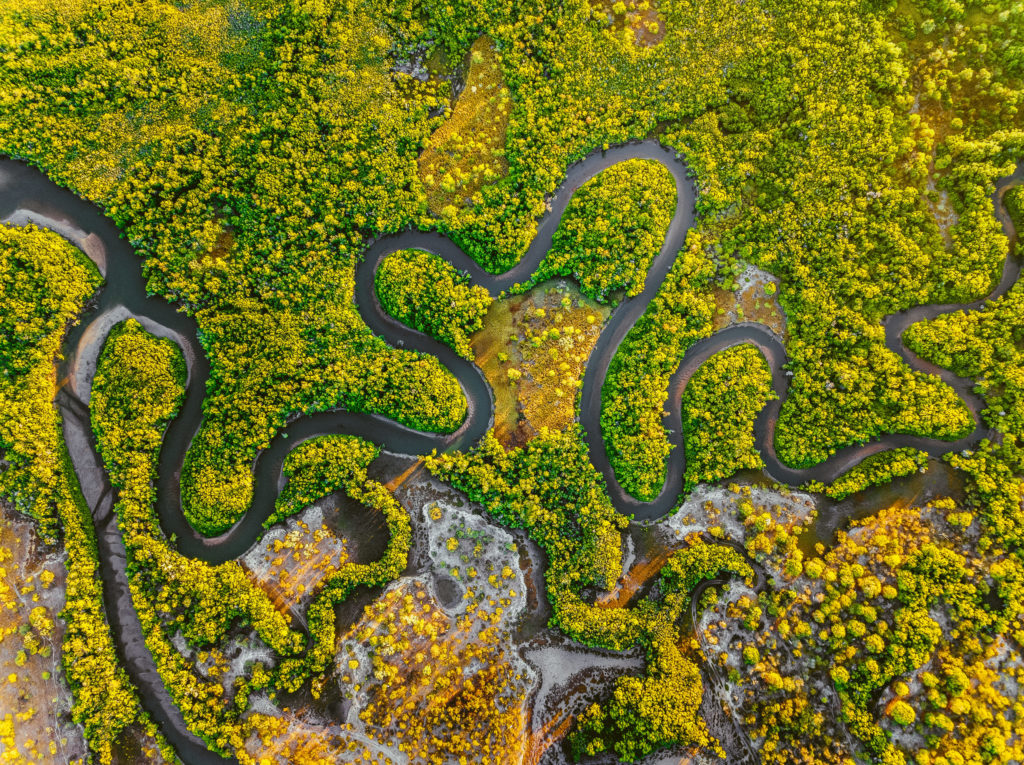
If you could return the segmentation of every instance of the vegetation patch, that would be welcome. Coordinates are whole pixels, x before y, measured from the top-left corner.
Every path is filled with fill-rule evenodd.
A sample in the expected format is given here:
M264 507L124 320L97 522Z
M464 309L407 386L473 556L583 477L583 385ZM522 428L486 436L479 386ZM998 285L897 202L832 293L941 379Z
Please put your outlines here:
M915 372L885 348L883 317L916 305L977 300L994 286L1009 248L991 207L993 184L1024 157L1024 7L1018 2L783 0L712 3L583 0L293 3L39 2L2 2L0 34L0 154L21 158L105 209L140 255L150 291L195 315L211 366L204 425L182 474L185 510L197 529L213 535L231 526L249 506L252 459L292 416L338 407L383 414L416 428L452 432L466 414L459 387L435 360L390 347L363 326L352 306L353 268L367 240L409 228L443 230L489 270L500 272L519 260L570 164L602 148L652 136L684 157L698 191L696 224L659 296L619 349L602 392L602 429L616 474L629 493L648 500L662 487L668 444L661 423L669 377L691 344L714 330L718 308L728 320L768 319L767 292L718 300L737 286L741 262L771 275L785 317L792 384L776 430L778 454L793 467L814 466L841 448L897 432L955 441L973 425L963 404L938 378ZM924 357L975 377L997 437L947 459L967 479L965 502L883 511L845 531L834 546L808 544L786 507L743 498L699 530L736 539L767 571L761 592L737 583L709 588L698 606L714 609L692 636L753 756L773 765L872 759L892 765L1024 761L1019 704L1024 470L1019 402L1020 288L981 311L949 315L909 330L906 340ZM94 424L117 495L136 605L162 676L191 726L216 748L248 762L260 755L245 708L254 694L273 700L310 682L318 695L335 667L334 606L357 586L382 586L405 568L411 537L408 514L366 471L368 447L326 439L292 463L295 494L277 509L284 519L330 486L381 512L392 541L382 559L361 568L348 561L323 579L308 608L309 637L288 629L281 614L235 563L216 568L180 557L162 536L152 510L152 485L160 436L179 403L183 368L175 350L130 325L113 334L95 381ZM586 645L645 653L646 673L623 681L580 721L571 743L580 754L610 751L630 760L669 743L714 746L696 713L702 692L697 653L675 627L695 580L672 562L654 591L630 606L594 597L622 574L622 529L572 420L574 390L529 415L548 424L506 448L492 435L470 453L431 457L427 464L505 525L523 529L543 551L553 624ZM0 491L38 518L43 538L64 537L68 571L64 665L95 760L109 761L123 731L144 721L106 627L91 519L71 478L53 405L52 365L62 331L97 285L87 267L50 260L56 238L1 264L0 445L10 465L0 477ZM486 746L479 728L451 721L495 720L475 685L496 691L509 676L476 677L472 689L451 668L466 658L492 661L486 649L444 654L445 676L470 705L423 704L430 645L408 674L383 653L367 663L411 709L397 710L409 730L427 720L455 737L414 743L389 730L414 755ZM635 289L650 241L619 236L613 250L637 256L620 275L594 256L606 242L580 226L577 251L558 264L599 290ZM399 75L396 55L469 57L469 78L446 122L436 117L449 92ZM236 687L223 684L221 642L234 630L251 628L276 652L272 663L253 662ZM411 589L383 602L380 624L413 647L416 621L438 623L438 605ZM750 403L724 427L720 455L745 459ZM533 359L531 401L581 374ZM920 459L904 453L839 480L843 490ZM532 329L524 351L561 349L547 322ZM741 556L696 572L749 575ZM455 535L453 554L471 556L477 540ZM397 725L378 698L373 717L383 727ZM528 357L503 348L505 373ZM612 221L615 206L606 199L591 218ZM368 759L386 759L380 748L360 741ZM503 606L468 598L489 617ZM1018 191L1006 200L1020 221ZM5 720L0 745L12 748Z
M706 289L712 270L701 249L699 238L688 238L689 247L680 253L659 293L620 345L611 363L602 390L601 427L608 455L618 481L627 492L641 500L651 500L660 492L666 477L665 461L671 449L662 421L669 381L690 345L711 333L714 305Z
M1017 439L1024 438L1024 381L1020 380L1019 372L1024 361L1024 286L1018 283L1005 296L987 305L984 311L957 312L941 316L931 321L914 324L905 332L905 342L913 351L927 360L967 377L978 380L978 387L988 407L982 414L988 424Z
M520 410L518 399L518 381L511 380L507 373L508 360L512 358L511 347L517 338L518 314L523 302L523 297L494 300L485 317L483 327L470 339L476 365L481 369L494 394L494 422L493 431L497 439L506 446L521 445L533 435Z
M481 201L477 193L486 184L493 183L505 176L508 169L505 142L511 108L511 96L503 81L499 56L491 39L482 35L469 50L470 63L464 86L447 121L431 135L418 161L419 174L426 192L429 208L436 215L451 217L458 208Z
M777 397L771 386L771 372L761 353L754 346L742 345L716 353L696 371L684 391L682 404L684 441L686 453L686 472L684 487L689 492L697 483L718 481L744 469L760 469L765 465L754 445L754 420L769 400Z
M288 712L275 710L275 713L253 712L244 720L247 733L247 752L257 762L268 758L271 762L310 763L317 765L340 762L357 762L361 765L395 765L392 751L379 745L371 738L352 730L350 726L333 725L325 726L308 721L289 708Z
M908 448L900 448L870 456L835 480L828 486L815 482L805 487L811 491L818 491L837 501L870 487L882 485L900 477L907 476L924 469L928 460L927 453Z
M577 399L585 366L603 324L604 312L566 289L547 288L542 295L535 294L521 305L516 339L509 343L509 360L505 364L507 378L517 385L519 404L527 422L539 432L543 428L560 431L569 427L575 416Z
M580 596L583 587L606 587L617 581L622 571L620 532L626 520L614 512L577 432L560 434L541 434L524 448L506 451L490 433L473 453L448 455L428 459L428 468L463 491L504 525L524 529L548 556L549 566L545 573L548 599L553 607L553 624L574 639L592 646L621 651L640 644L647 653L647 672L643 678L620 678L609 703L590 707L570 740L577 756L612 750L631 762L658 748L672 744L711 745L703 721L695 716L703 690L698 667L678 650L679 636L674 623L689 606L689 593L694 583L727 570L749 577L753 572L736 550L700 543L673 555L662 573L661 600L646 599L633 608L602 607L589 604Z
M674 179L660 163L647 160L628 160L605 170L585 184L573 194L554 235L552 245L531 280L521 290L555 276L570 276L577 281L583 294L602 303L617 303L620 293L633 298L643 290L650 265L661 249L670 222L675 212L676 194Z
M0 225L0 291L4 296L4 309L0 317L0 366L5 371L0 383L0 444L6 465L0 476L0 492L20 511L36 519L43 538L54 542L58 523L56 506L66 478L61 475L63 449L58 420L51 407L55 389L53 366L65 332L102 281L93 263L58 236L31 226L17 229Z
M341 658L347 669L342 681L350 685L355 675L363 679L354 683L366 700L359 717L376 731L382 741L422 761L467 758L479 763L503 763L521 749L525 723L525 680L518 665L506 656L501 633L494 629L508 598L472 603L457 622L445 613L421 583L412 582L392 589L370 607L347 638ZM369 667L360 672L360 663L367 662Z
M118 661L111 632L105 618L97 548L91 514L79 490L65 448L59 418L53 403L56 390L53 367L65 332L101 280L92 263L57 235L31 228L15 229L0 225L0 290L5 298L0 327L0 355L5 373L0 379L0 443L7 465L0 475L0 490L15 508L39 520L42 540L52 543L59 527L67 556L62 664L74 696L71 719L83 727L91 752L103 763L110 763L114 747L121 733L138 720L151 732L156 730L141 709L135 691Z
M333 575L348 563L349 557L346 541L335 534L325 522L323 509L315 506L311 511L290 519L283 528L275 529L261 539L257 546L246 555L244 564L256 583L267 592L281 614L301 613L300 605L308 602L324 578Z
M408 250L394 253L385 258L375 273L375 289L384 310L407 325L429 334L452 348L467 360L474 360L468 337L483 326L483 319L492 301L486 289L479 286L470 286L468 275L458 272L446 261L436 255L418 250Z
M225 529L247 504L252 456L290 415L338 405L391 414L407 423L449 430L460 408L457 388L435 364L374 342L351 314L350 267L366 237L412 225L443 227L485 266L499 271L518 260L569 163L600 147L652 135L685 155L700 191L697 227L710 251L741 253L782 280L781 302L790 321L793 386L779 425L779 454L792 465L813 465L840 447L895 431L953 439L966 423L950 392L883 352L878 323L885 314L918 303L983 295L1006 252L987 199L990 184L1011 167L1018 140L1020 12L1014 7L942 7L919 3L864 7L823 0L798 8L779 0L733 5L661 4L658 45L641 47L608 29L607 12L586 3L532 10L490 0L469 6L359 5L342 14L325 7L85 6L53 15L33 6L11 12L3 43L6 79L0 117L3 151L45 167L55 179L104 204L146 260L152 289L197 313L215 372L207 406L209 418L184 477L190 518L208 534ZM437 98L398 86L392 51L440 49L460 57L484 30L494 44L510 103L503 143L509 175L481 187L454 217L431 215L418 162L431 142ZM929 193L945 194L957 220L945 233L934 215ZM626 2L612 12L616 18L652 11ZM661 439L654 437L650 466L664 459ZM820 46L800 43L822 22ZM632 485L642 493L658 481L645 477ZM870 103L878 107L851 113L848 103Z
M880 762L917 762L938 762L955 754L999 750L1016 759L1020 722L1006 703L1021 672L1019 659L1006 646L1003 630L1021 621L1021 601L1017 587L1002 588L1006 601L986 599L985 569L1001 577L1018 566L998 550L994 555L977 550L977 531L953 499L937 499L925 507L890 508L853 523L830 549L819 543L810 552L789 519L793 498L784 492L736 487L705 502L706 524L716 515L726 520L723 534L744 545L769 577L770 583L758 593L742 586L724 589L696 627L695 635L713 678L727 689L726 709L760 747L761 759L773 765L841 763L858 754Z
M785 315L778 301L778 282L765 272L749 267L726 282L726 287L716 286L713 291L716 308L714 327L716 331L725 327L746 322L754 322L766 325L779 337L784 341L787 337L787 324Z

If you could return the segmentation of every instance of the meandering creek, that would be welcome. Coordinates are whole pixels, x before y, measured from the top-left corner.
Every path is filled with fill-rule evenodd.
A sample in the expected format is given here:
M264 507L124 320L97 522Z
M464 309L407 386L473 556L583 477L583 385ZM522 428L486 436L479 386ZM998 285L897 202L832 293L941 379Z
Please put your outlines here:
M194 532L181 510L180 481L184 457L203 419L203 399L211 367L198 340L196 322L162 299L147 296L139 259L114 225L95 207L23 163L0 160L0 221L14 226L32 223L60 234L94 260L107 282L84 322L67 334L57 378L66 381L57 395L66 443L96 526L107 613L122 658L146 708L186 763L224 762L191 733L164 687L144 640L128 587L125 552L113 510L114 497L93 440L87 409L97 358L110 328L132 315L150 332L173 339L183 350L189 369L186 398L180 413L167 429L159 459L158 512L163 529L182 553L214 563L241 557L259 537L281 489L283 458L303 440L323 434L353 434L375 442L391 453L415 455L470 447L484 435L493 422L493 393L479 368L439 342L398 322L383 311L374 291L374 273L384 257L398 250L416 248L436 253L494 295L529 279L551 246L554 233L575 190L598 173L626 159L658 161L673 175L677 194L676 208L660 252L650 266L642 293L620 301L611 314L587 363L581 396L580 419L593 465L604 475L615 508L650 521L677 507L685 469L681 419L681 394L692 375L713 353L746 342L758 346L769 364L778 399L768 403L756 418L755 437L769 476L780 483L798 485L810 480L829 482L872 454L898 447L914 447L935 456L975 446L981 439L995 437L979 417L984 405L973 391L974 382L928 364L904 347L901 334L912 323L961 309L973 310L1006 292L1020 276L1021 263L1008 257L999 284L989 296L971 304L917 306L884 319L886 345L915 369L939 375L966 402L976 422L971 434L954 442L897 434L842 449L825 462L801 471L782 464L774 449L775 424L788 394L787 357L782 341L763 324L733 324L692 346L671 378L665 423L672 445L664 488L652 502L640 502L622 490L609 463L600 429L601 389L615 351L660 289L693 222L695 193L685 165L674 152L653 141L642 141L594 153L569 168L563 185L549 198L549 207L525 256L511 269L499 275L487 273L454 243L440 234L408 231L373 241L355 270L355 308L372 331L394 345L434 355L458 380L469 404L466 419L456 432L444 435L413 430L383 416L339 410L299 417L280 432L254 462L254 498L248 512L230 531L211 539ZM1012 241L1016 235L1001 199L1005 189L1024 180L1024 168L1001 181L993 198L995 213Z

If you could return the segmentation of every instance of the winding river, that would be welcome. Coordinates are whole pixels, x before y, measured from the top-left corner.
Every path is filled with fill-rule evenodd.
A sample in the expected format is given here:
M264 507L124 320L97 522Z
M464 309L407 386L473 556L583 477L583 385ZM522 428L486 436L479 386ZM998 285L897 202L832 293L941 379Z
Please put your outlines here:
M650 139L595 153L568 168L564 184L549 198L549 207L526 254L515 267L497 276L486 272L454 243L440 234L408 231L374 240L355 270L355 305L370 330L394 345L434 355L458 379L468 402L467 416L460 428L450 435L415 431L383 416L339 410L299 417L281 431L254 461L254 500L244 517L230 531L211 539L198 534L187 522L180 504L180 479L184 457L202 421L203 399L211 367L198 341L196 322L162 299L147 296L139 260L115 226L96 207L61 188L37 170L15 160L0 160L0 221L14 226L32 223L60 234L91 258L107 280L86 321L71 330L65 340L57 378L65 381L57 395L65 440L96 526L106 609L121 656L147 710L186 763L224 762L188 729L160 679L132 604L125 568L125 552L113 510L114 496L96 451L89 421L88 404L99 351L109 330L121 320L134 316L149 332L173 339L183 350L189 370L186 397L178 417L168 426L159 460L157 509L164 532L174 537L181 553L215 563L239 557L259 538L282 485L282 465L287 453L306 438L333 433L356 434L394 453L414 455L472 447L493 422L493 394L480 369L438 341L398 322L381 309L374 287L374 274L382 259L400 249L417 248L436 253L494 295L528 280L552 245L552 237L575 190L598 173L627 159L658 161L674 177L677 205L662 247L650 266L642 293L623 300L614 308L589 358L583 382L580 416L592 464L604 475L615 508L641 519L656 519L676 507L685 470L681 414L681 395L693 373L714 353L742 343L753 343L766 357L778 398L764 406L755 423L756 442L772 479L785 484L833 480L869 455L897 447L915 447L936 456L976 445L983 438L993 436L979 416L984 404L973 391L974 382L925 363L902 345L902 333L911 323L961 309L972 310L1005 293L1019 278L1021 263L1008 257L998 286L988 297L967 305L922 305L885 318L886 345L916 369L938 375L965 400L976 422L970 435L953 442L899 434L842 449L825 462L801 471L782 464L774 449L775 424L788 394L787 355L779 338L764 325L749 323L730 326L691 346L671 380L664 424L673 447L667 466L667 480L654 501L640 502L622 490L609 463L600 429L601 389L615 351L660 289L693 222L695 191L684 164L673 151ZM1021 169L1001 181L993 197L995 212L1011 240L1016 236L1001 198L1006 189L1024 178Z

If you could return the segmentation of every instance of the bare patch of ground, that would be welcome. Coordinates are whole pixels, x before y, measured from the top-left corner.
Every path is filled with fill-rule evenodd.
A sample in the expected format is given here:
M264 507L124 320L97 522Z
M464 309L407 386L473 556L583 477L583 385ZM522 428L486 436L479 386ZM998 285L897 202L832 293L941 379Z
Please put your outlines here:
M923 196L937 224L945 245L948 249L953 246L952 229L959 222L959 217L952 205L947 190L937 190L935 175L929 175L927 186L928 191Z
M756 322L768 326L785 342L788 338L786 316L778 300L779 280L767 272L749 265L735 280L735 290L728 290L717 287L713 292L717 310L714 320L715 332L731 325L746 322Z
M64 604L66 571L63 564L64 556L44 547L37 536L34 523L3 504L0 508L0 754L0 761L14 763L44 762L65 763L84 757L86 749L81 729L70 721L71 696L63 678L61 662L61 643L65 626L58 616Z
M689 534L708 532L715 536L743 542L751 525L759 525L764 528L774 525L792 529L794 533L807 527L817 514L815 498L806 493L784 489L779 490L763 487L731 484L727 487L701 486L691 493L675 513L659 523L657 528L669 538L682 539ZM744 514L758 518L751 524L747 524L743 518Z
M626 674L640 674L645 663L639 654L614 654L585 649L560 638L551 637L524 651L526 658L537 670L542 680L532 702L532 731L527 750L526 763L539 763L551 749L560 750L560 743L571 729L576 716L584 711L589 705L609 692L616 678Z

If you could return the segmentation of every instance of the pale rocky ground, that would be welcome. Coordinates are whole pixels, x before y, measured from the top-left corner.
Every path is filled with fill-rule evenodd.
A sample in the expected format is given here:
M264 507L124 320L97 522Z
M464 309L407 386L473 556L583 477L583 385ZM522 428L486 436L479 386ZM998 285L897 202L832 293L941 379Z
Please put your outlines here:
M67 763L80 759L87 751L81 729L70 721L71 698L61 669L61 643L64 627L58 616L65 600L65 579L64 556L42 545L35 530L34 522L5 505L0 505L0 763Z
M523 537L503 529L420 470L410 480L392 487L411 512L414 529L414 566L382 593L419 593L450 624L453 635L473 602L504 601L497 628L505 637L506 655L521 679L511 696L521 707L523 745L507 762L528 765L562 765L570 762L560 742L573 716L609 693L617 676L642 673L644 660L639 652L619 654L584 649L542 625L525 638L519 630L535 609L530 597L543 597L543 562ZM60 671L60 639L64 573L61 556L40 554L32 522L7 511L0 518L0 540L13 556L0 564L22 586L5 596L0 624L8 628L0 645L1 680L16 673L18 682L0 684L0 709L13 724L16 751L32 759L14 760L7 727L0 742L0 761L68 763L86 752L80 731L67 717L71 702ZM400 763L413 761L390 738L359 718L375 685L373 656L356 628L375 629L371 619L364 614L340 641L338 678L347 677L346 688L360 688L349 696L346 715L338 719L258 698L252 711L273 720L277 730L268 742L252 736L249 751L272 763L289 763L302 752L341 762L352 753L368 752L372 761ZM329 523L331 513L346 512L328 497L270 531L244 558L252 576L280 596L281 606L299 621L312 591L327 567L341 564L358 540L344 540ZM760 488L740 489L701 487L673 514L652 528L670 547L680 546L688 533L718 529L723 537L742 540L745 531L735 512L735 503L745 500L785 510L782 522L805 525L815 505L809 495ZM256 637L235 635L221 650L189 654L206 675L220 677L226 689L253 659L272 664L272 656ZM39 606L54 624L50 654L30 656L24 668L15 666L24 640L18 629ZM681 749L650 756L643 765L718 761L711 757L688 757ZM740 699L713 683L705 691L706 701L737 712ZM641 569L646 561L629 536L624 541L624 569ZM145 741L126 742L118 762L144 762ZM748 592L737 582L723 598L722 609ZM718 610L708 609L700 627L708 627ZM594 762L614 763L608 755Z

